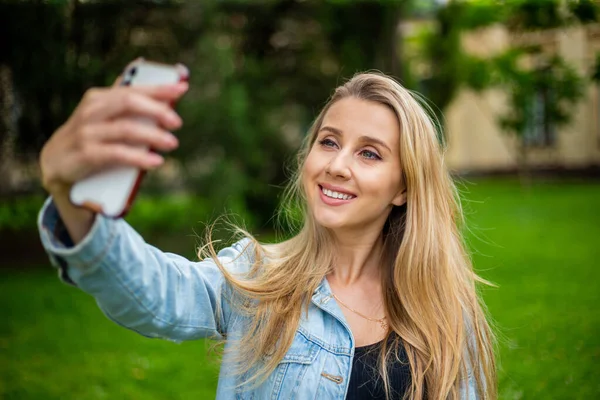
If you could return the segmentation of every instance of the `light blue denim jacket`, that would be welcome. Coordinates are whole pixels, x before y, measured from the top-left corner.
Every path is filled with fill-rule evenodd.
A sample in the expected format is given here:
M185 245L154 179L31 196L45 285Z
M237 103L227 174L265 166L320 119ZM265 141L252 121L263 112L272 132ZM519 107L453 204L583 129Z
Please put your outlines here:
M52 202L49 198L39 214L38 225L42 243L62 280L75 286L95 297L100 308L111 320L146 337L167 339L178 342L208 337L218 338L227 335L228 339L238 339L243 332L244 320L224 299L231 290L215 263L210 259L199 262L193 262L174 254L164 252L146 243L138 233L123 220L111 220L98 215L87 236L75 246L69 247L55 234L60 218ZM275 371L259 387L239 386L243 378L230 373L232 369L226 367L231 361L226 351L221 367L216 399L345 399L351 371L355 345L352 333L332 294L326 278L313 294L308 313L303 315L292 345ZM233 272L244 273L252 263L245 239L220 251L217 257ZM476 399L473 381L464 384L461 398Z

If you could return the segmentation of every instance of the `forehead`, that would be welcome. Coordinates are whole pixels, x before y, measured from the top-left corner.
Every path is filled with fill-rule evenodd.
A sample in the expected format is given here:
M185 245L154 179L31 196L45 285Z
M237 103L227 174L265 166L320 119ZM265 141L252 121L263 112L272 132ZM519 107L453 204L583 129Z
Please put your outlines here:
M344 136L357 137L365 135L377 138L385 142L391 148L398 148L399 144L400 127L396 115L389 107L379 103L351 97L340 100L334 103L325 114L323 121L322 126L330 126L338 129L342 131Z

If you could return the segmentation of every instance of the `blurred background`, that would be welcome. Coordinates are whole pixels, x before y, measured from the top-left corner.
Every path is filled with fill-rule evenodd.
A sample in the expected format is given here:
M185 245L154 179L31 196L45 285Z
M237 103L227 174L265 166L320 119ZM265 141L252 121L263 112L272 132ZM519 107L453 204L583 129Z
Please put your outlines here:
M218 372L218 358L204 341L179 344L143 338L106 320L90 297L58 281L39 243L35 218L46 195L40 186L37 156L45 141L66 119L88 87L110 85L128 62L139 56L162 62L182 62L191 68L190 91L177 107L186 124L177 134L181 143L163 168L148 175L128 220L152 245L193 258L204 226L223 212L233 215L261 240L276 239L275 212L295 151L316 114L336 87L357 72L376 69L387 73L426 97L444 128L439 137L447 146L446 160L459 185L468 223L466 234L478 273L498 286L481 290L498 331L499 389L501 399L600 399L600 273L596 263L600 255L600 6L592 0L433 1L429 0L333 1L290 0L118 1L3 1L0 9L0 399L120 398L169 399L214 398ZM290 233L285 224L279 234Z

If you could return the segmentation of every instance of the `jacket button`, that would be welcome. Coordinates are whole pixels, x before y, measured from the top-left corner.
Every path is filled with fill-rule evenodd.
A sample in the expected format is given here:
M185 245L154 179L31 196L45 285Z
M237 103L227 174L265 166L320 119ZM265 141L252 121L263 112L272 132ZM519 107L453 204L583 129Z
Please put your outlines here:
M322 376L329 380L330 380L338 384L340 384L343 382L343 378L342 376L332 375L325 372L322 372L321 375Z

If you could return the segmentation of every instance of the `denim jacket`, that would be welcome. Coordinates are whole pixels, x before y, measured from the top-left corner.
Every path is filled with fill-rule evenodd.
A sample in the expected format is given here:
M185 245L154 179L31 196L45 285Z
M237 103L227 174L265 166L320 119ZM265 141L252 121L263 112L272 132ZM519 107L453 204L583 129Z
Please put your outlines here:
M57 267L62 280L77 287L93 296L101 309L109 319L146 337L166 339L177 342L208 337L217 338L227 335L226 347L243 333L244 320L224 299L231 289L216 264L210 259L194 262L177 255L163 252L145 242L141 236L122 219L114 220L97 215L90 231L84 239L74 247L59 232L62 225L59 215L50 197L39 213L38 228L42 242L53 266ZM307 314L303 313L293 343L279 365L260 386L240 385L244 378L231 373L231 354L226 351L222 362L216 399L345 399L351 371L355 345L352 333L330 290L327 280L324 279L313 295ZM232 272L244 273L251 266L250 251L244 251L248 243L245 239L218 252L219 260ZM469 380L462 386L461 398L476 399L473 381Z

